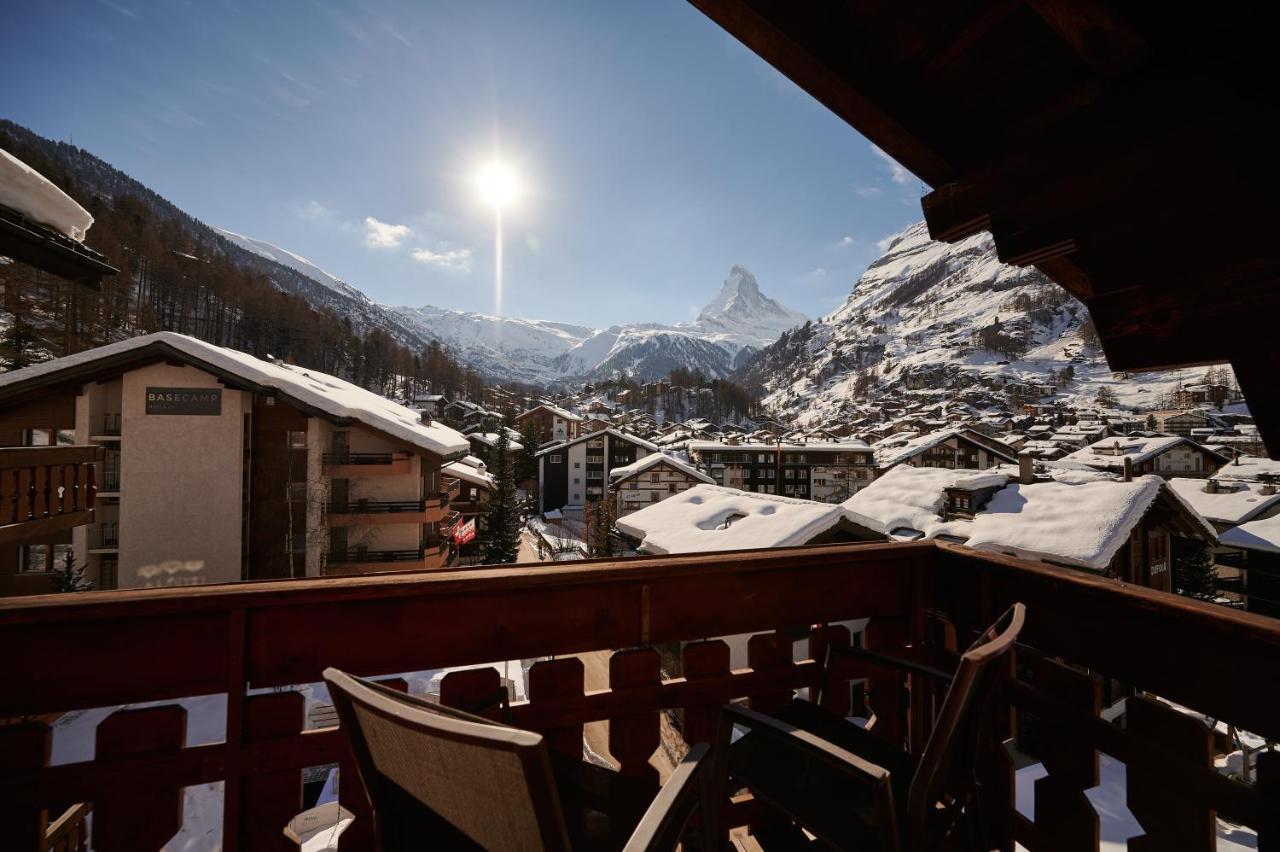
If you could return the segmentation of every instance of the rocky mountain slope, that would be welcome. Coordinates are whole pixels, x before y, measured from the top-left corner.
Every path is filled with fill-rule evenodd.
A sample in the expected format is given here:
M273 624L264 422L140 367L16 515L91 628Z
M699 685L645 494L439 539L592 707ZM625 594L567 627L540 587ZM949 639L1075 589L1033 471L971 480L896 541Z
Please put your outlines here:
M1084 306L1036 270L1000 264L990 236L982 233L954 245L930 241L925 223L917 223L890 240L884 255L871 264L840 307L821 319L790 332L755 355L734 374L734 379L765 393L765 403L780 414L803 423L816 423L848 411L857 403L882 394L905 395L1003 381L1044 382L1066 370L1071 379L1059 385L1061 395L1078 402L1092 402L1104 386L1125 406L1148 406L1190 372L1176 371L1119 376L1108 371Z

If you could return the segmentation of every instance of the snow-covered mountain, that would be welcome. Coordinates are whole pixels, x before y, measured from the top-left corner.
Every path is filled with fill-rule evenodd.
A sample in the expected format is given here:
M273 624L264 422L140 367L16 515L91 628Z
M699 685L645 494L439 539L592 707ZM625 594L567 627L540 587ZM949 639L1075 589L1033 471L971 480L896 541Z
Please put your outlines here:
M559 322L490 316L426 306L418 308L398 307L393 309L423 335L439 340L477 369L497 377L542 383L603 377L624 373L643 380L664 377L675 367L694 368L711 377L727 377L746 357L775 340L782 331L808 321L805 316L764 295L752 273L735 265L716 296L693 322L670 325L643 323L616 325L597 330Z
M1046 383L1051 369L1057 376L1066 368L1071 381L1059 382L1060 392L1078 402L1093 402L1101 387L1108 386L1122 405L1147 406L1189 372L1175 371L1118 376L1108 370L1084 306L1034 268L1019 268L1000 263L990 234L983 233L953 245L931 241L923 221L891 239L884 255L871 264L840 307L821 319L793 331L753 356L733 378L764 391L766 404L805 425L847 413L854 405L882 392L910 394L1007 381Z
M369 301L363 293L314 264L306 258L262 240L255 239L213 226L213 230L234 244L248 251L287 267L343 295L360 300Z

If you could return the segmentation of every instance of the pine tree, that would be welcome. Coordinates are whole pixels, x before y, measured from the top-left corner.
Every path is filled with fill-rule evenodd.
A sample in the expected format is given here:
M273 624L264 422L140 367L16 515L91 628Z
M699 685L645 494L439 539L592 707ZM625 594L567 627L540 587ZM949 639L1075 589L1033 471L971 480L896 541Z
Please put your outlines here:
M594 558L609 558L617 555L612 534L616 515L613 501L607 497L603 497L588 505L586 512L588 547L590 556Z
M505 430L500 430L492 455L490 472L494 479L488 510L484 556L486 564L513 563L517 558L519 546L519 530L518 509L508 436Z
M94 585L85 574L83 566L76 565L73 553L69 551L65 555L62 567L53 569L50 575L50 580L53 591L59 593L88 591L93 590Z
M1174 589L1178 594L1202 600L1212 600L1216 598L1217 590L1217 574L1207 546L1202 546L1190 550L1174 561Z
M530 418L523 422L520 430L522 450L517 457L515 478L517 482L524 482L530 480L536 480L538 475L538 461L536 456L538 449L540 438L537 424Z

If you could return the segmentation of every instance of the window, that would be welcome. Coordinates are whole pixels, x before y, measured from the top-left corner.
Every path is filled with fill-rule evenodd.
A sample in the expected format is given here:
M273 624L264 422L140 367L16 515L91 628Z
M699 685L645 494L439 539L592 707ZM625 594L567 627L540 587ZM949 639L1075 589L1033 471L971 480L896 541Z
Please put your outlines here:
M660 474L657 472L652 472L650 475L650 482L660 482Z
M770 458L768 454L757 454L757 464L767 464L770 462Z
M289 449L306 449L307 445L307 433L304 431L294 431L292 430L287 432L287 445Z
M116 589L118 585L118 564L116 558L102 557L100 562L99 569L98 587L101 589Z
M604 460L603 455L589 455L585 458L588 464L602 464Z
M580 469L580 465L581 466L579 462L574 462L573 465L574 469ZM590 458L588 458L588 463L590 463Z
M596 480L600 480L604 477L602 471L587 471L587 477L588 481Z
M574 478L573 479L573 484L575 485L579 485L580 483L580 478L576 477Z
M45 573L48 569L49 546L45 544L23 546L20 550L19 573Z
M293 532L291 539L291 552L295 554L304 553L306 550L306 531L302 530Z
M791 479L795 478L795 473L796 473L794 469L788 468L784 470L784 478Z
M557 465L562 463L562 456L559 454L552 454L548 456L548 463L551 464L557 464Z

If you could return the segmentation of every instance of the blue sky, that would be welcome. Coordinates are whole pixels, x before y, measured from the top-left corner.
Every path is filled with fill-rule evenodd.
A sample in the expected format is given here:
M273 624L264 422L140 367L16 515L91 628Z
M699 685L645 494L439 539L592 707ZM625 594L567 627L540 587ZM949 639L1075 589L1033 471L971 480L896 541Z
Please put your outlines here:
M920 218L921 183L873 150L866 140L682 0L583 2L166 2L31 2L10 9L0 39L7 66L2 114L48 137L74 140L206 222L287 247L384 302L493 312L493 212L478 201L472 178L495 149L521 174L526 193L506 215L504 313L588 324L688 320L713 297L734 263L752 269L766 293L814 317L836 306L878 251L875 243Z

